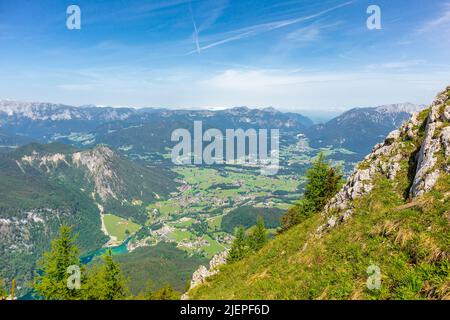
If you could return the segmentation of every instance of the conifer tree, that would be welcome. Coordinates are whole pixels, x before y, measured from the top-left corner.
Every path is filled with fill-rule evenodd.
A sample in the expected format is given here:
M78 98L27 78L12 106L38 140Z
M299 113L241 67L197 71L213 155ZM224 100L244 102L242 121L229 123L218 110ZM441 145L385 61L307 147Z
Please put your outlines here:
M53 240L50 251L44 253L43 258L38 262L38 266L33 285L36 293L41 297L48 300L66 300L81 299L81 291L68 286L68 280L71 275L68 271L70 266L79 266L80 262L79 255L79 250L75 243L75 237L73 236L71 227L64 225L60 227L58 237Z
M333 168L326 162L325 157L321 152L317 159L313 162L313 166L308 170L306 175L307 181L305 187L304 197L293 207L288 210L281 219L281 227L280 232L284 232L294 225L296 225L312 215L321 211L324 207L329 199L338 192L342 179L342 175L339 168Z
M245 229L241 226L236 229L235 238L231 246L230 251L228 255L227 261L230 262L235 262L240 260L245 257L248 251L248 239L246 235L245 234Z
M129 290L126 284L126 280L121 271L119 264L114 261L112 255L112 251L109 249L102 257L102 263L95 265L89 270L86 282L83 288L84 294L84 299L89 300L121 300L126 299L129 294Z
M249 238L249 245L251 250L255 252L261 249L265 244L268 240L267 233L267 231L264 224L264 220L261 216L257 218L257 223L251 234Z
M126 280L121 271L119 264L114 261L112 257L112 251L108 250L104 257L103 256L104 262L103 272L105 283L105 292L104 292L106 300L117 300L124 299L128 294L128 289L126 284Z
M104 282L102 274L102 264L96 263L87 270L87 274L85 283L83 286L83 300L104 300L104 295L103 290L104 286Z
M333 168L325 161L325 157L323 153L320 153L317 159L313 164L312 168L308 170L306 175L307 181L305 188L304 197L311 207L313 212L317 212L322 210L326 203L338 190L342 176L339 171L339 169Z

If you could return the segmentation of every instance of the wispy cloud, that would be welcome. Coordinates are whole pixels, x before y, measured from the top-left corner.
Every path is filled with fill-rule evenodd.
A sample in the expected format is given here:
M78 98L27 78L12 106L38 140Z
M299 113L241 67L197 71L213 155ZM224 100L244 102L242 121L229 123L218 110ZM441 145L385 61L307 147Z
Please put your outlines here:
M113 5L109 5L108 9L103 12L99 15L97 6L84 8L83 10L87 11L87 14L84 14L83 22L87 24L92 24L107 21L133 21L147 18L158 13L163 13L174 8L183 6L191 0L167 0L165 1L148 1L137 4L128 4L126 8L120 7L114 7Z
M388 69L394 70L395 69L407 69L425 64L426 62L425 60L417 59L413 60L394 61L376 64L371 64L365 67L369 70Z
M324 23L320 20L309 25L300 27L288 33L280 39L278 43L274 46L272 52L278 55L288 55L294 51L315 44L319 43L323 46L326 42L326 38L330 36L337 26L341 25L344 22L338 21L331 23Z
M199 33L206 30L216 23L216 22L222 15L224 11L228 6L228 0L216 0L214 1L206 1L203 5L199 7L199 10L205 13L207 17L203 18L203 19L198 27L198 31Z
M350 5L356 1L352 0L330 8L321 11L314 14L309 15L291 19L287 19L254 25L249 27L243 28L226 33L224 39L218 40L208 44L200 47L201 50L205 50L219 46L226 43L258 35L267 32L290 26L298 23L308 21L322 16L326 14L336 10ZM188 52L188 54L192 54L198 51L195 50Z
M450 27L450 3L448 2L443 5L442 10L442 11L439 17L433 19L426 22L422 27L418 29L418 33L421 34L435 29L439 27L446 26Z
M228 0L217 0L219 1L207 2L200 6L199 10L204 13L207 13L206 17L198 26L196 20L194 11L192 5L192 1L189 1L189 10L191 19L193 26L194 31L192 37L194 41L196 48L196 52L200 54L201 50L199 37L201 32L206 30L213 25L222 14L228 4Z
M161 106L172 108L222 108L243 105L258 107L272 106L288 110L297 111L314 108L318 110L328 111L334 108L344 108L386 104L405 101L420 103L428 103L439 88L445 86L450 74L450 69L443 67L431 74L428 70L410 71L381 69L373 70L362 69L350 71L334 72L303 71L297 68L264 69L252 68L230 68L215 72L205 74L195 69L158 69L124 66L117 67L68 70L44 70L40 68L26 72L28 77L16 76L0 76L0 96L22 99L59 102L75 105L89 104L116 105L124 105L136 107ZM5 83L14 83L14 86L6 87ZM23 91L24 87L31 88Z
M332 108L346 108L360 106L373 106L398 102L411 101L418 103L428 103L434 95L437 88L446 86L445 77L450 75L450 69L446 68L437 73L431 74L425 71L419 72L391 72L387 70L375 70L368 72L361 69L350 72L299 72L293 73L288 70L242 70L230 69L223 72L201 82L206 92L216 96L221 96L220 103L225 105L274 106L285 109L296 110L314 108L325 110Z
M320 28L314 26L312 27L305 27L294 30L296 31L291 32L286 35L285 40L287 40L291 42L299 43L316 41L319 37L320 33Z
M98 87L88 84L62 84L57 86L60 89L69 91L82 92L91 92L96 90L97 88Z

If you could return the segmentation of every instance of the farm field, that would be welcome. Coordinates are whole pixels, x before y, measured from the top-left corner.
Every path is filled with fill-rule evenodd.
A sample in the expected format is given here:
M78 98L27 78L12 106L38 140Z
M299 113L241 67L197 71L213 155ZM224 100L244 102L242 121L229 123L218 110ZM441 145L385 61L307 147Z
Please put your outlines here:
M130 236L137 232L141 227L140 225L112 214L105 214L103 217L106 229L109 235L116 238L119 241L124 241Z
M242 165L201 166L189 165L171 167L170 170L176 175L175 182L179 184L177 190L171 193L170 197L143 204L147 214L147 221L137 235L132 237L134 243L141 241L137 246L155 245L161 242L171 242L188 254L194 254L210 258L229 247L236 227L242 225L247 228L256 222L257 216L263 215L267 226L274 233L279 224L280 215L299 199L305 179L304 173L319 151L329 154L339 154L346 155L351 153L344 149L325 149L317 150L309 147L308 142L300 138L296 143L283 147L280 151L280 172L273 176L261 175L259 168ZM115 225L107 227L115 229L112 234L119 234L119 239L126 239L124 223L116 216ZM134 233L140 227L135 225L134 228L128 228L129 232Z

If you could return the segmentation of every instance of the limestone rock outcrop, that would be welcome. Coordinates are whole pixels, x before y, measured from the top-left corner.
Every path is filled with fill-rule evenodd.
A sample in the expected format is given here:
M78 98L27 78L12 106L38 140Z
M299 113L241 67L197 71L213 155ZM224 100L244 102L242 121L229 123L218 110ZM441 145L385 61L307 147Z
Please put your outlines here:
M368 194L373 189L373 179L380 174L393 181L401 168L401 162L408 163L412 156L416 167L409 196L413 199L422 195L430 190L436 183L443 172L450 173L450 85L435 98L434 102L428 108L429 113L425 120L419 118L419 113L414 113L410 120L406 121L400 128L391 132L386 138L384 142L376 145L355 170L341 189L328 203L322 213L327 222L319 227L316 234L320 236L324 232L352 216L353 200ZM423 136L416 155L410 152L405 152L407 145ZM444 154L443 162L439 157L442 150Z
M448 160L450 155L450 150L448 146L450 142L450 130L445 110L449 109L449 96L450 86L445 91L438 95L430 107L430 114L427 119L426 123L425 134L417 159L417 168L411 190L411 197L414 198L420 196L429 191L436 183L441 174L442 169L439 165L438 153L444 148L446 160Z
M202 265L193 273L192 279L190 284L190 288L189 290L194 288L199 285L205 282L207 278L218 273L220 266L226 264L227 259L228 255L228 251L224 251L217 254L210 260L209 265L209 269ZM183 300L187 300L188 296L186 292L182 297Z

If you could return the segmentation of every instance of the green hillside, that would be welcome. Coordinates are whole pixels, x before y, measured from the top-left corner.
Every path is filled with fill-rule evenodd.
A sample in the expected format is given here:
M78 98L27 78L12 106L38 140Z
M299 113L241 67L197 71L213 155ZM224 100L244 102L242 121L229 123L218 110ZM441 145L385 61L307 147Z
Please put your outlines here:
M277 237L258 252L240 261L222 266L219 274L208 279L206 283L189 291L189 299L450 299L450 129L450 87L439 95L430 108L409 121L398 131L393 133L363 161L338 194L329 202L324 211L309 218ZM373 278L369 268L380 268L381 284L379 288L367 289Z
M447 176L447 181L441 181L441 187L411 208L402 208L404 201L400 195L394 191L386 192L393 185L385 179L380 179L377 187L371 195L361 200L352 219L319 239L310 239L310 235L324 222L322 216L316 216L293 228L284 234L278 236L255 255L236 263L224 266L220 273L205 285L189 293L191 299L370 299L450 298L450 264L447 256L450 251L450 202L448 196L444 199L444 192L449 190L450 181ZM368 275L366 271L370 265L378 265L382 273L382 286L380 291L369 291L366 286Z
M10 281L14 276L20 288L19 294L30 278L36 262L43 251L47 250L61 223L72 226L75 233L79 235L77 242L82 254L98 249L108 241L108 237L101 230L100 206L108 213L114 213L120 220L127 221L126 225L122 223L117 225L118 237L122 241L126 236L126 230L131 234L139 229L139 224L147 220L146 205L154 199L156 194L162 198L175 188L175 182L162 171L144 167L118 155L108 148L100 146L90 150L79 151L73 147L57 143L47 145L31 144L6 153L0 153L0 237L0 277Z

